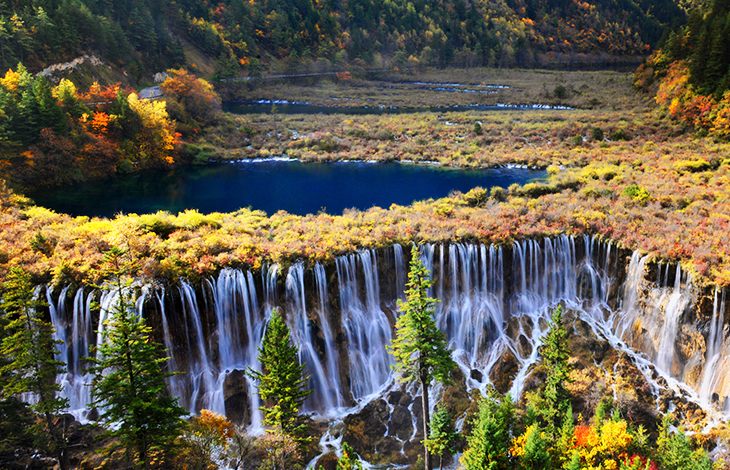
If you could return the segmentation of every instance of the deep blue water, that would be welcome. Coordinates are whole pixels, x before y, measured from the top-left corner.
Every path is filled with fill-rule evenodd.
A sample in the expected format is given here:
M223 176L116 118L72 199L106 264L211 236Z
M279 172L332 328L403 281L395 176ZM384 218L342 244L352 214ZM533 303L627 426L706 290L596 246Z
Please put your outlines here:
M262 210L270 214L280 210L299 215L325 210L329 214L340 214L347 208L367 209L373 206L388 207L393 203L407 205L417 200L447 196L453 190L467 191L477 186L487 187L498 186L507 187L513 183L524 183L547 175L544 170L510 169L470 170L441 168L436 166L389 163L384 164L352 162L328 163L304 163L293 161L260 161L212 164L202 167L183 167L164 173L148 173L108 180L90 182L28 194L39 205L76 216L80 215L112 217L118 213L149 213L164 210L175 213L188 209L196 209L203 213L235 211L244 206Z

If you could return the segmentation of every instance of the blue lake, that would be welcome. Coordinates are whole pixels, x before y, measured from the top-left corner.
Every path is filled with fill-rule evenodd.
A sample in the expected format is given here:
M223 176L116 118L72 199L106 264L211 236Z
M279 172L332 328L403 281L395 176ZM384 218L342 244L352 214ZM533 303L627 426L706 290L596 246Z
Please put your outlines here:
M387 208L392 204L407 205L417 200L445 197L453 190L465 192L477 186L488 188L495 186L507 187L513 183L523 184L533 179L545 177L547 171L511 168L479 170L450 169L431 165L350 162L328 163L305 163L294 161L269 160L213 164L201 167L181 167L168 172L148 173L45 190L27 194L39 205L76 216L80 215L112 217L118 213L150 213L163 210L175 213L188 209L196 209L203 213L235 211L246 206L272 214L280 210L299 215L324 211L331 214L340 214L347 208L367 209L374 206Z

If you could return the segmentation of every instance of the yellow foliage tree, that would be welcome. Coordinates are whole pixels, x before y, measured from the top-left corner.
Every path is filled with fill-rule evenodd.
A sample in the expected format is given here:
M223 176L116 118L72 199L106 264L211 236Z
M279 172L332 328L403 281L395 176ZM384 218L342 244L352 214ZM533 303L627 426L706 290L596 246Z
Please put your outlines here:
M7 90L11 92L17 91L20 78L20 73L15 72L11 69L9 69L3 78L0 78L0 84Z
M619 468L621 460L627 458L627 451L635 439L629 431L625 420L608 420L595 426L576 426L574 438L582 468L589 470L611 470Z
M725 137L730 136L730 90L725 92L721 101L719 102L713 117L712 118L712 124L711 131Z
M168 115L165 101L153 101L146 99L139 99L138 94L132 93L127 99L130 108L139 118L143 129L137 137L136 142L140 160L144 162L164 162L168 164L174 163L172 152L178 143L178 139L174 132L173 124Z

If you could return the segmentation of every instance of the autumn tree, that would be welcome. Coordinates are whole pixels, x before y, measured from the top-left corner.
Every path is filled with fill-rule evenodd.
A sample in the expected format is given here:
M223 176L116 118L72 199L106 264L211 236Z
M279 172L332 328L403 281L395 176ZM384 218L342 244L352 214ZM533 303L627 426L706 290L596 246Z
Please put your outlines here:
M232 423L219 414L203 409L198 416L192 418L189 428L184 432L182 437L185 448L177 460L185 461L185 469L190 470L207 470L211 468L218 468L217 463L223 463L227 461L227 451L231 440L234 436L234 431Z
M258 467L259 470L298 470L302 468L302 459L297 442L289 435L284 433L279 430L275 430L265 434L258 442L258 446L265 455Z
M3 330L0 348L3 358L3 362L0 368L2 397L6 406L11 398L30 393L38 400L29 407L43 419L33 434L49 436L50 451L56 455L62 469L67 468L65 452L66 442L54 419L68 407L68 400L60 396L61 387L56 381L56 376L64 371L63 363L55 358L58 353L53 326L43 318L42 309L47 305L35 295L30 275L23 272L20 268L14 267L10 271L2 288L1 318Z
M180 103L183 107L184 111L187 115L181 116L185 121L191 121L190 124L197 125L206 124L210 122L216 111L220 109L220 99L209 82L190 73L183 69L170 69L168 72L169 76L160 86L163 91L165 96L173 99Z
M433 283L420 258L415 244L411 252L410 268L405 301L399 300L398 303L401 314L396 323L396 335L388 349L395 358L394 369L403 382L419 381L422 390L423 430L424 440L429 437L429 387L432 381L447 383L451 372L456 366L451 356L445 336L438 328L433 317L436 300L427 296L427 290ZM432 470L429 450L426 446L424 460L426 470Z
M91 383L92 405L100 410L100 420L110 426L106 434L119 438L118 444L109 448L110 453L122 445L127 456L136 460L138 467L147 469L155 453L167 449L182 430L185 422L180 418L188 413L177 404L177 398L166 393L166 378L173 374L162 371L167 359L159 345L150 339L152 330L135 310L132 281L130 275L133 264L125 259L127 251L112 247L104 256L103 275L110 280L104 287L116 296L109 310L102 313L102 342L98 348L95 358L90 358L92 365L88 370L94 375Z
M265 404L260 408L265 414L263 422L278 431L290 436L303 445L309 440L301 436L305 429L299 413L302 404L312 391L305 388L308 378L303 375L304 366L298 362L298 347L292 344L289 330L278 310L273 310L260 346L257 357L262 367L261 372L249 368L248 373L253 379L258 381L258 392Z
M172 122L169 118L164 101L154 101L146 99L140 99L137 94L133 93L127 97L129 109L139 120L139 131L134 137L135 144L130 157L140 162L143 167L152 167L174 163L173 151L179 143Z

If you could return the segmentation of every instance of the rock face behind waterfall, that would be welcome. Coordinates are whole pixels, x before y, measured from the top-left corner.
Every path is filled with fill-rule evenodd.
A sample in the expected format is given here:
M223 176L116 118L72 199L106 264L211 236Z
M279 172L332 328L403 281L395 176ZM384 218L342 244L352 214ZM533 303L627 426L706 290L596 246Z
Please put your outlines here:
M693 285L691 277L675 265L648 264L648 259L587 236L516 242L508 247L468 244L422 245L421 258L435 280L430 294L440 300L435 314L438 325L446 334L459 368L449 388L436 387L434 405L442 398L462 427L474 397L491 386L518 399L524 391L539 387L544 376L538 352L552 309L563 303L570 326L575 380L572 386L578 410L589 412L605 394L617 397L639 422L650 424L658 412L673 403L687 416L700 416L700 406L723 413L730 391L730 342L725 340L725 291L702 291ZM146 289L137 306L150 320L171 357L169 368L184 373L170 377L169 386L191 413L204 408L227 415L231 420L259 429L261 418L255 387L243 372L249 367L257 369L256 351L272 308L281 308L300 352L313 393L303 406L315 421L333 423L322 439L324 454L342 438L371 463L412 463L422 451L420 389L398 385L390 370L392 360L385 348L392 336L399 298L403 298L409 260L399 244L387 249L362 251L338 257L328 265L295 263L286 269L272 263L255 272L226 269L197 286L186 283ZM88 393L82 359L96 342L100 313L91 309L91 300L98 299L103 309L110 301L87 289L72 294L67 288L58 297L48 292L52 318L63 343L58 358L69 363L69 373L60 378L77 419L87 420Z

